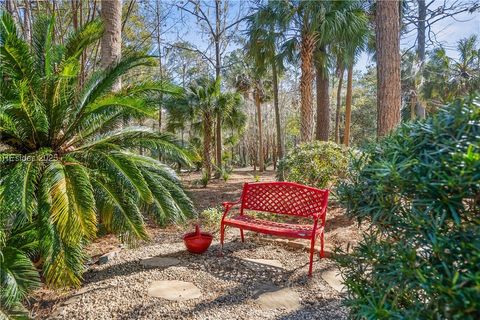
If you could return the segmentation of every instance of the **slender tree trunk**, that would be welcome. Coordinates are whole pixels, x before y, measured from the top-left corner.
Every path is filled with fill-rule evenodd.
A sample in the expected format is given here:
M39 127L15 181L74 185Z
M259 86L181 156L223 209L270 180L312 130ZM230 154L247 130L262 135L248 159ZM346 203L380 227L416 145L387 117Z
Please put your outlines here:
M329 85L329 80L328 71L323 66L318 63L315 64L316 70L316 80L317 104L316 127L316 139L322 141L328 141L329 136L330 116L330 108Z
M260 96L258 90L259 89L255 89L254 94L255 105L257 114L258 128L258 159L259 171L262 172L265 170L264 165L263 141L263 135L262 120L261 107Z
M32 37L32 22L31 15L30 0L25 0L24 3L24 14L23 19L24 17L24 22L25 40L29 43L31 43Z
M336 102L337 103L336 107L335 124L335 141L337 144L340 143L340 121L341 101L341 93L342 89L344 72L344 68L343 64L339 64L338 75L339 80L338 84Z
M105 25L105 31L101 40L101 64L102 68L108 68L120 61L121 57L121 36L122 14L122 0L103 0L101 3L101 16ZM117 91L121 89L121 80L120 80L112 86L112 91Z
M301 58L301 70L302 72L300 82L301 101L300 120L300 136L301 142L308 142L312 140L313 130L313 117L312 94L313 68L313 55L315 47L315 40L313 36L307 33L302 33L301 50L300 54Z
M78 4L77 0L71 0L72 19L73 28L75 32L77 31L79 26L78 23Z
M203 116L203 153L203 167L205 175L210 179L211 177L211 156L212 134L212 116L209 112L205 112Z
M221 11L220 4L221 6L220 0L215 0L216 27L214 40L215 40L215 58L216 63L215 66L216 76L216 80L220 79L221 65L220 44L221 26L220 15L221 17L220 9ZM215 154L217 170L214 177L218 178L221 176L222 164L222 116L219 111L216 116L216 123L217 123L215 132L216 150Z
M284 148L282 136L281 121L280 116L278 91L278 83L277 66L275 60L272 60L272 71L273 93L273 99L275 116L276 134L276 155L274 158L274 166L276 169L276 159L280 160L283 159L284 153ZM278 177L279 181L283 181L284 177L283 172L279 172Z
M353 89L352 85L353 79L353 63L349 65L347 73L347 82L346 101L345 120L344 141L343 143L347 146L349 146L350 142L350 135L351 117L352 97Z
M17 0L6 0L5 7L6 5L6 10L12 17L17 27L17 28L22 26L22 24L20 22L19 16L17 8L16 3Z
M156 0L156 12L157 34L157 38L156 36L157 44L159 65L159 75L160 81L163 81L163 68L161 54L162 54L161 49L161 17L160 19L161 11L161 5L160 0ZM162 132L162 121L163 99L163 92L159 92L159 100L158 127L158 132Z
M378 114L377 125L377 133L378 137L385 136L399 124L400 120L401 96L400 73L400 64L401 58L400 54L399 19L399 0L377 0L376 17L376 29L377 65L377 110Z
M417 38L417 57L419 77L418 78L420 79L419 83L415 83L415 91L417 97L418 95L418 87L422 85L423 79L423 68L425 61L425 55L426 21L426 16L427 8L425 0L417 0L418 4L418 15ZM415 99L415 113L416 117L421 119L425 118L426 112L425 107L422 103L421 99Z

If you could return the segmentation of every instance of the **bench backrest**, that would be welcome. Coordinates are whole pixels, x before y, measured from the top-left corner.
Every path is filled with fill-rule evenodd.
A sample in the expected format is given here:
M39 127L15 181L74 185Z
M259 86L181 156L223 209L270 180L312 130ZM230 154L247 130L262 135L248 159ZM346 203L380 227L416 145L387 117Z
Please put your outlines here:
M322 217L325 213L328 200L328 190L322 190L290 182L262 182L260 183L245 183L243 189L242 198L241 213L245 209L250 210L266 212L307 217L312 217L317 216Z

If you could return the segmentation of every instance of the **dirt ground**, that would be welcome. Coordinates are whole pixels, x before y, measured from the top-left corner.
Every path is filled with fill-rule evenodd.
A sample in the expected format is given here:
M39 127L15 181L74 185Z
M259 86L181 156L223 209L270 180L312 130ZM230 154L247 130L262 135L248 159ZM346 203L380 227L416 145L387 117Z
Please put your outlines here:
M240 196L244 182L269 181L275 181L275 174L272 169L260 174L250 169L236 169L231 174L228 181L213 179L205 189L196 183L202 176L198 173L182 173L181 178L189 195L192 199L198 212L211 207L219 207L223 201L236 201ZM344 215L344 210L331 200L328 208L325 237L326 251L330 252L336 247L347 248L348 245L353 245L360 239L358 226ZM54 310L72 294L72 290L56 291L44 288L35 293L29 301L29 307L36 319L42 319L49 318ZM90 257L90 272L95 272L96 265L94 264L100 255L116 250L122 246L112 234L97 239L87 247L87 252ZM154 242L160 239L179 239L186 229L191 227L192 223L181 226L171 226L164 228L149 226L147 230ZM148 246L152 243L145 243L144 246Z

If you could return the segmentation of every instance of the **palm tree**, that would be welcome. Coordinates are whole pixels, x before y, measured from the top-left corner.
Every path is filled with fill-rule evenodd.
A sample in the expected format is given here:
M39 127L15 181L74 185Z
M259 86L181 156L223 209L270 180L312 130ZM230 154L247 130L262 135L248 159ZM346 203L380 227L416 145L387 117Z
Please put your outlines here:
M278 75L283 69L282 61L277 52L277 45L280 35L275 29L274 11L268 5L260 8L256 13L249 17L248 22L248 36L249 38L247 46L249 53L253 58L255 63L255 67L258 73L265 75L267 68L270 68L272 77L273 97L276 131L277 155L278 161L283 158L284 153L278 96ZM279 173L280 180L283 180L283 174Z
M201 118L201 123L203 135L203 150L202 155L204 174L209 179L211 178L212 168L212 138L214 117L217 113L216 102L220 94L220 77L215 81L208 79L199 79L195 85L191 85L187 94L187 108L185 111L189 113L193 119L196 115Z
M32 37L32 47L19 37L13 19L7 14L2 14L0 26L0 149L0 215L1 230L32 223L41 240L39 252L43 273L47 283L54 286L79 285L85 257L83 246L89 240L95 237L99 223L128 243L147 238L142 209L159 221L180 220L193 213L192 204L183 191L179 180L168 166L150 157L136 154L130 151L140 147L161 153L163 159L190 164L190 159L172 136L155 132L146 127L119 127L124 118L157 117L157 108L144 97L159 91L178 95L179 89L171 85L146 81L124 87L121 91L111 92L112 87L121 75L138 66L152 66L155 61L152 57L136 55L127 56L110 68L94 73L83 86L79 86L80 66L79 58L85 49L100 39L104 30L102 22L96 21L86 24L61 45L53 44L54 18L37 20Z
M361 2L351 3L352 7L348 14L348 19L354 24L353 28L344 29L341 35L342 41L344 45L344 63L347 67L347 83L345 103L345 126L343 143L348 146L350 142L350 131L353 84L353 69L357 58L361 52L367 49L367 43L372 34L369 24L368 16L365 8L363 8Z
M401 118L400 113L401 104L400 63L401 59L400 52L400 36L399 13L399 0L393 0L389 1L384 0L376 2L376 15L375 17L377 71L377 108L378 112L377 129L377 135L380 137L386 135L399 124Z
M119 62L121 58L121 44L122 36L121 38L122 28L122 0L115 0L111 1L101 1L101 16L105 26L105 31L102 36L101 41L101 66L105 69ZM118 91L121 87L121 79L119 79L112 88L113 91Z
M199 134L203 135L202 144L202 159L204 174L209 179L211 178L212 168L213 121L213 116L220 114L223 125L233 130L241 131L245 123L245 116L241 110L243 103L242 97L238 94L229 92L220 93L220 79L214 81L208 78L201 78L193 82L183 96L172 97L165 105L168 112L168 116L167 129L174 132L178 131L178 129L183 130L189 125L194 134Z
M290 0L286 1L270 1L269 4L273 13L272 17L276 22L282 32L286 34L291 32L289 39L283 44L286 51L298 50L300 52L301 66L300 88L301 96L300 121L300 141L305 142L312 141L313 129L313 111L312 92L313 70L313 56L317 41L320 35L319 30L319 25L322 21L322 2L312 1L297 1Z
M343 74L348 63L346 55L352 42L357 42L357 37L360 31L367 28L368 21L361 1L321 1L324 12L324 18L318 27L320 36L317 41L315 56L316 79L317 85L317 116L316 139L320 140L327 141L329 137L330 114L329 105L329 95L328 91L329 85L328 68L332 59L335 58L337 66L337 72L339 79L337 91L337 101L335 131L335 140L339 142L340 109L341 105L341 90L343 83Z
M469 37L459 40L457 44L457 54L458 58L455 59L448 56L445 49L440 47L431 52L424 68L423 74L424 80L421 89L421 97L428 108L429 113L433 111L438 107L452 101L454 99L471 93L476 90L480 85L480 50L476 34Z
M293 51L298 50L301 63L300 91L301 95L301 142L311 141L313 136L313 110L312 95L313 67L317 65L317 80L324 82L329 80L325 73L326 61L316 62L315 50L326 51L328 45L345 29L355 28L355 24L350 22L346 14L352 6L350 1L299 1L289 0L287 1L270 1L268 5L272 11L272 18L287 39L283 44L283 48L287 55L292 56ZM329 107L321 104L317 108L317 123L323 123L323 127L317 126L317 137L328 137L328 122L324 119ZM325 94L323 88L328 87L328 82L326 86L317 84L320 93ZM327 100L322 96L317 95L319 103Z

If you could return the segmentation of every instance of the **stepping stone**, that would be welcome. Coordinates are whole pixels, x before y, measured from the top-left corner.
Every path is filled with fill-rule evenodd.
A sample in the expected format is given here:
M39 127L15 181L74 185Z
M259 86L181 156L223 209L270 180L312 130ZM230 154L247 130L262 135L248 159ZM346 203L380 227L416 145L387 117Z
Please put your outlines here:
M165 281L154 281L148 289L148 295L154 297L162 298L173 301L184 301L201 297L201 290L192 283L188 282L174 280L172 281L167 280Z
M334 289L339 292L346 292L346 289L342 282L342 279L340 275L338 270L329 270L331 271L326 271L321 273L321 277Z
M278 260L263 259L259 259L241 258L244 260L250 262L267 265L279 268L283 268L283 267L282 263Z
M180 263L180 260L176 258L168 257L151 257L153 258L143 259L140 263L141 265L147 267L158 267L165 268L176 265Z
M290 312L296 310L300 308L300 297L297 292L290 288L281 288L273 286L270 286L259 289L264 292L259 295L255 302L259 307L266 310L277 309L284 309Z

